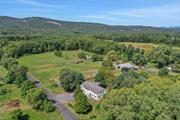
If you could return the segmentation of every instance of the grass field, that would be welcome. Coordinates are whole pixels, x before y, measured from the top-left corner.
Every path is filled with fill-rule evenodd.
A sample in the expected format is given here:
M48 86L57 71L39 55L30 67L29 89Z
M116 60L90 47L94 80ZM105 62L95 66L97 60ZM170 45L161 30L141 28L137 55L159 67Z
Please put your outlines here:
M1 65L0 68L0 76L5 77L7 73L7 69L6 71Z
M12 92L10 92L5 95L1 95L0 98L0 120L8 120L10 116L9 115L10 112L15 109L20 108L22 109L23 113L28 115L29 120L63 120L62 116L56 111L51 113L48 113L37 111L33 109L32 108L26 101L26 100L21 98L20 92L20 88L18 88L14 85L11 85L0 83L0 89L6 88L11 91ZM8 104L12 102L12 101L16 101L14 100L18 100L20 104L18 105L20 106L13 106Z
M137 48L140 48L145 50L145 53L150 53L151 52L153 48L159 46L157 44L149 43L142 43L128 42L120 42L120 44L131 45Z
M57 93L62 92L62 88L60 88L55 84L57 84L59 80L58 79L60 71L64 68L68 68L81 72L86 76L86 74L92 74L102 65L98 62L85 61L85 62L80 64L76 64L75 62L77 58L78 51L63 51L63 57L59 57L55 56L53 52L50 52L41 54L31 55L25 56L19 59L20 64L27 66L29 68L29 72L35 77L41 81L45 87L50 89L54 92Z
M131 45L137 48L140 48L145 50L145 53L150 53L153 49L154 48L158 47L160 45L164 45L162 44L148 43L143 43L129 42L120 42L120 44ZM176 50L180 50L180 47L177 47L173 46L173 49Z

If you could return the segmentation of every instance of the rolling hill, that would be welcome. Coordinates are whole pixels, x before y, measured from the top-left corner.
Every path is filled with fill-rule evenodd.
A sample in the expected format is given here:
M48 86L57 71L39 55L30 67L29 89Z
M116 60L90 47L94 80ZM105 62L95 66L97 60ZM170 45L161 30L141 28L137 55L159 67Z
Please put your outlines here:
M47 33L53 34L52 33L56 34L69 33L73 33L77 34L84 33L92 33L90 34L99 33L140 33L145 32L149 33L166 32L180 32L180 28L179 27L171 28L156 27L146 26L121 26L119 25L115 26L96 23L78 22L74 22L55 20L47 18L37 17L20 18L16 18L5 16L0 16L0 33L4 35L6 34L21 33L44 33L48 34Z

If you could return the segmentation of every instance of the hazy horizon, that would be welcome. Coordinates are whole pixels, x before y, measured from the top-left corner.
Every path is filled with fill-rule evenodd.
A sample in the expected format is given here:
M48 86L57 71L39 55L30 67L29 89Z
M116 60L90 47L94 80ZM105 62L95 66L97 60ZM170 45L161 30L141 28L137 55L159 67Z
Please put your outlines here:
M173 27L180 26L180 4L179 0L153 0L149 1L141 0L111 0L113 1L105 0L74 0L68 1L70 0L63 1L55 0L51 1L47 0L0 0L0 16L7 16L19 18L23 18L35 16L36 17L43 17L48 18L65 21L82 22L100 23L110 25L139 26L167 27Z

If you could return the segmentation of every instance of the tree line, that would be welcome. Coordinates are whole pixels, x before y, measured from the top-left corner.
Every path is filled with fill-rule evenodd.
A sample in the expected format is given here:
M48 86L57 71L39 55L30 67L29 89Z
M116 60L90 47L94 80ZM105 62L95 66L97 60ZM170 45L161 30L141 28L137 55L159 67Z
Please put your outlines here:
M149 43L164 44L176 46L180 46L180 37L179 33L170 33L172 34L164 33L151 34L145 33L147 34L143 33L144 34L140 33L132 34L133 33L129 34L131 33L127 34L103 34L95 35L93 36L97 39L112 40L118 42L132 42Z
M115 42L110 41L98 40L91 38L85 37L79 38L81 37L74 37L70 36L72 37L65 37L50 40L46 40L46 38L42 39L37 39L28 41L6 42L0 42L0 45L3 46L0 50L0 58L4 59L5 58L11 58L9 57L16 58L21 57L21 56L29 54L35 54L47 52L52 51L73 50L77 50L81 49L81 50L93 53L92 58L93 61L97 61L102 60L102 55L104 55L108 56L111 61L116 61L114 60L120 59L126 62L130 61L138 65L143 66L147 64L149 62L153 63L159 68L170 65L174 68L174 71L179 72L179 67L180 67L179 63L179 58L180 54L178 49L173 49L173 47L165 46L165 45L154 48L150 54L145 54L144 50L139 48L136 48L131 45L127 46L123 44L118 44ZM58 53L57 51L56 54Z

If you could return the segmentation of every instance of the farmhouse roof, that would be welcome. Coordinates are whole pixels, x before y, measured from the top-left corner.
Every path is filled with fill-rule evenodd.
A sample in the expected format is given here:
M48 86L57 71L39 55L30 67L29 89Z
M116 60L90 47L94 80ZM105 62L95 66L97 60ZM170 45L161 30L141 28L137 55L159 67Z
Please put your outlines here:
M97 84L99 83L93 82L85 82L81 84L81 86L93 92L94 93L98 94L102 92L103 91L104 91L106 90L102 87Z
M133 68L134 66L129 63L125 63L123 64L118 64L117 67L124 68Z

